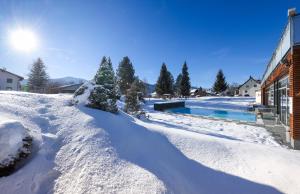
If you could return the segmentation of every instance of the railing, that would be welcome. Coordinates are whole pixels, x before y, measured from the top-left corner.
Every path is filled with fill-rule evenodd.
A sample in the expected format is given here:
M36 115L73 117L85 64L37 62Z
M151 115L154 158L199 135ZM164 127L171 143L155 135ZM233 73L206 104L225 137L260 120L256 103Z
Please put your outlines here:
M283 34L282 35L278 45L276 49L273 54L271 59L263 76L262 82L263 84L270 75L274 69L275 69L282 59L286 54L290 48L291 46L291 26L290 22L289 22L286 27Z
M282 35L278 45L272 56L272 57L265 71L263 76L262 83L263 84L273 71L280 63L283 58L287 53L293 44L294 45L300 45L300 16L299 14L297 15L292 17L289 21Z

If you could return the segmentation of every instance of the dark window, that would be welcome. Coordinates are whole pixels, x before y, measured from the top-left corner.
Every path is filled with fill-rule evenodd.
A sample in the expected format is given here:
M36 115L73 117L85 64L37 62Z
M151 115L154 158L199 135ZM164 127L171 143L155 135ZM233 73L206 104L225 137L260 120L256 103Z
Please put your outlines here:
M246 91L245 89L245 93L248 93L247 89Z
M257 87L256 83L255 85L254 83L254 87Z
M7 78L7 83L12 83L13 81L13 79L9 78Z

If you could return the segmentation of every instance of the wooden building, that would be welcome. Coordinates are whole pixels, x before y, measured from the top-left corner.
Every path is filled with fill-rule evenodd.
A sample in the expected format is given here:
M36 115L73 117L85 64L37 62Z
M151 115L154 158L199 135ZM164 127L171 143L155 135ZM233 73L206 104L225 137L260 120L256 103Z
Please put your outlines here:
M300 149L300 15L296 13L296 9L290 9L288 12L288 22L281 37L278 45L272 56L263 76L261 87L262 95L261 93L262 100L262 104L272 107L280 123L286 127L286 137L294 149Z

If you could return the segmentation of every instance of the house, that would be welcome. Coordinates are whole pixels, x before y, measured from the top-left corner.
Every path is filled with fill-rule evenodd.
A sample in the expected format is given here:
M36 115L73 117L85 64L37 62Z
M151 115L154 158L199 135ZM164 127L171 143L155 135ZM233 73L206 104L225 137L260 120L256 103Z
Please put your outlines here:
M0 90L13 90L17 91L21 90L21 86L20 81L22 81L24 78L20 76L10 72L5 69L0 69Z
M207 95L206 91L201 87L197 89L191 89L190 94L190 96L194 97L198 97L205 96Z
M296 149L300 149L300 14L297 14L295 9L288 9L288 20L276 49L275 49L263 75L261 87L261 100L263 105L273 108L273 112L281 124L285 129L286 140L291 143L291 146Z
M257 97L256 96L256 91L260 90L260 85L261 81L259 80L254 79L251 75L248 80L238 87L238 95L243 96Z

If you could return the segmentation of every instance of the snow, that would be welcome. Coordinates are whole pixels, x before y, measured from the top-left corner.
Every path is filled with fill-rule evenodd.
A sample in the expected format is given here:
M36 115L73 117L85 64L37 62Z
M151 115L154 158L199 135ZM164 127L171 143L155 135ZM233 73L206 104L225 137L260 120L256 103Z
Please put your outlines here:
M63 94L48 95L0 91L0 115L8 119L16 120L29 129L34 139L35 151L30 161L18 171L7 177L0 178L0 190L4 193L22 194L34 193L162 193L297 193L300 189L300 180L296 178L300 171L300 152L279 146L264 128L242 124L166 113L153 111L153 102L162 100L151 100L145 104L145 111L150 115L150 119L138 120L122 112L117 115L86 107L82 103L75 106L69 106L70 96ZM203 98L199 99L190 99L186 102L198 106L210 104L216 105L220 103L237 108L244 108L252 101L247 99L220 99Z
M74 97L74 102L75 100L76 104L83 105L88 105L90 103L88 99L90 95L91 91L92 92L96 85L90 81L86 82L78 89L81 90L79 89L84 89L83 93Z
M0 164L4 165L5 166L9 164L19 152L23 145L23 141L22 141L27 135L27 131L25 127L19 122L14 120L8 120L4 118L0 118L0 148L1 146L0 153Z

